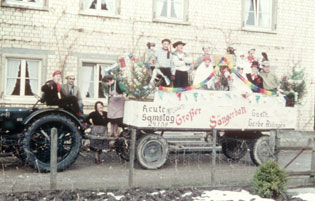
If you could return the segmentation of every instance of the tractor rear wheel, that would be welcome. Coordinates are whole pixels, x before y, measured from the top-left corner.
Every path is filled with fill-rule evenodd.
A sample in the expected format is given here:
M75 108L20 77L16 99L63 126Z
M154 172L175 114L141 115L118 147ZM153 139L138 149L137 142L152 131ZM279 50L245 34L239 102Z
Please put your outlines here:
M57 171L62 171L66 169L75 162L79 154L81 145L81 136L79 131L75 123L65 116L57 114L52 114L50 115L44 116L36 120L29 125L24 133L24 138L22 142L22 147L23 153L27 163L33 168L38 170L40 172L46 172L50 171L50 166L51 136L51 129L55 127L57 130Z

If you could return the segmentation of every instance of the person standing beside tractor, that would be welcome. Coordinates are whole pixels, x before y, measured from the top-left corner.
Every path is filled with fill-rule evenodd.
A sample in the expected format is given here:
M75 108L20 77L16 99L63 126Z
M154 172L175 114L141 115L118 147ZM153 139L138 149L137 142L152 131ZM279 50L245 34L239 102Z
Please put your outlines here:
M107 137L108 135L108 131L107 127L108 121L107 114L108 113L103 111L104 105L101 101L97 101L94 106L95 110L95 111L90 113L87 119L87 123L91 125L91 136L96 137ZM95 152L95 163L98 164L101 162L100 159L100 155L103 150L109 147L106 144L106 140L96 139L91 138L90 142L90 146L91 150Z
M118 126L122 127L123 125L123 117L125 100L125 96L128 95L129 91L126 87L122 81L116 80L110 75L105 75L102 80L102 82L104 82L108 89L106 90L109 96L108 109L107 116L111 124L111 128L109 136L112 137L118 138Z
M80 110L80 112L83 112L83 106L81 94L79 88L74 84L75 78L75 76L71 74L66 76L67 83L61 85L61 91L63 95L68 96L73 96L77 97Z

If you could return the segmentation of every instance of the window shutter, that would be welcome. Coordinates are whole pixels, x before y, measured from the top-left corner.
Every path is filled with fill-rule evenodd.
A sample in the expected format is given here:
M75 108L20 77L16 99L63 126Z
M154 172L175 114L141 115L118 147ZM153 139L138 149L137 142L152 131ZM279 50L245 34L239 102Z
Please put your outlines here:
M184 8L184 10L183 8L184 12L183 17L184 19L183 20L187 22L188 22L189 18L189 0L183 0L184 6L183 4Z
M277 28L277 16L278 6L278 2L277 0L273 0L272 9L272 30L276 30Z

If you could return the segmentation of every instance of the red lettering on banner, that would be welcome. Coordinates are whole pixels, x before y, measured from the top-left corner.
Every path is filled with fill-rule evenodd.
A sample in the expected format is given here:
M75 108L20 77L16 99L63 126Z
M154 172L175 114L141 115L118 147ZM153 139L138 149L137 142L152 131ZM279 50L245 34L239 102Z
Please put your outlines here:
M201 110L201 108L195 108L197 109L191 108L193 109L190 109L188 113L184 114L177 114L176 119L176 124L179 125L180 125L187 122L192 122L195 116L200 114Z
M235 118L236 117L240 115L242 115L246 113L246 109L244 106L237 109L234 108L234 112L233 110L232 112L227 114L222 117L219 114L218 116L212 115L210 118L210 125L209 123L210 128L214 128L221 125L226 126L230 123L230 120Z

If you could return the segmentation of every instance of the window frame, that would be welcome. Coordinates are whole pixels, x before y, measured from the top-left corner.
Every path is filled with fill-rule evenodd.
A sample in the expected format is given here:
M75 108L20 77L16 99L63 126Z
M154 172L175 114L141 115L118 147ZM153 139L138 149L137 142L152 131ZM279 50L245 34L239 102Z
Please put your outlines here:
M174 24L181 24L188 25L190 24L189 19L189 0L182 0L183 2L183 19L178 19L174 18L166 17L157 16L157 4L159 0L153 0L152 21L155 22L169 23ZM171 0L167 0L169 1Z
M109 68L113 65L117 63L116 61L112 60L105 60L85 59L81 59L79 62L79 66L78 75L79 73L78 79L78 83L81 83L79 84L78 84L81 91L82 89L82 68L86 63L89 64L94 64L93 68L95 73L95 68L99 66L100 65L104 64L109 66ZM85 97L82 91L81 92L81 94L83 102L86 105L94 105L94 103L98 100L100 100L104 102L105 103L107 103L108 99L108 97L105 93L105 98L97 98L99 97L87 98ZM94 81L94 91L98 91L98 84ZM96 78L98 77L98 72L97 75L94 73L94 78ZM97 79L93 79L95 80Z
M48 11L49 5L49 0L42 0L42 3L30 2L23 2L27 0L22 0L22 2L20 2L13 0L2 0L1 6L8 7L25 8L29 9L42 10Z
M114 12L106 11L106 10L88 9L84 9L84 0L80 0L80 7L79 14L83 15L96 16L105 17L116 18L120 18L120 10L121 0L113 0L115 3L114 8L115 6L115 8ZM96 1L100 1L102 0L98 0Z
M278 0L270 0L272 1L271 12L270 11L271 19L271 23L270 27L266 28L255 25L246 25L246 15L248 13L247 9L245 7L245 2L249 0L242 0L242 11L241 9L242 15L242 30L247 31L261 32L268 33L276 33L277 29L277 16L278 4ZM263 1L261 0L256 0L259 1ZM246 14L244 13L246 12Z
M7 85L7 73L8 61L9 59L13 59L20 60L22 66L22 61L33 60L35 60L39 62L38 83L38 95L35 91L36 95L41 96L41 85L43 84L45 76L44 77L45 70L44 65L45 67L46 63L45 57L40 56L12 54L4 54L2 57L2 63L5 67L2 72L3 73L0 73L2 80L2 84L3 88L1 90L0 88L1 92L0 103L4 103L25 104L34 104L37 100L35 96L15 95L6 95ZM25 76L24 79L25 81Z

